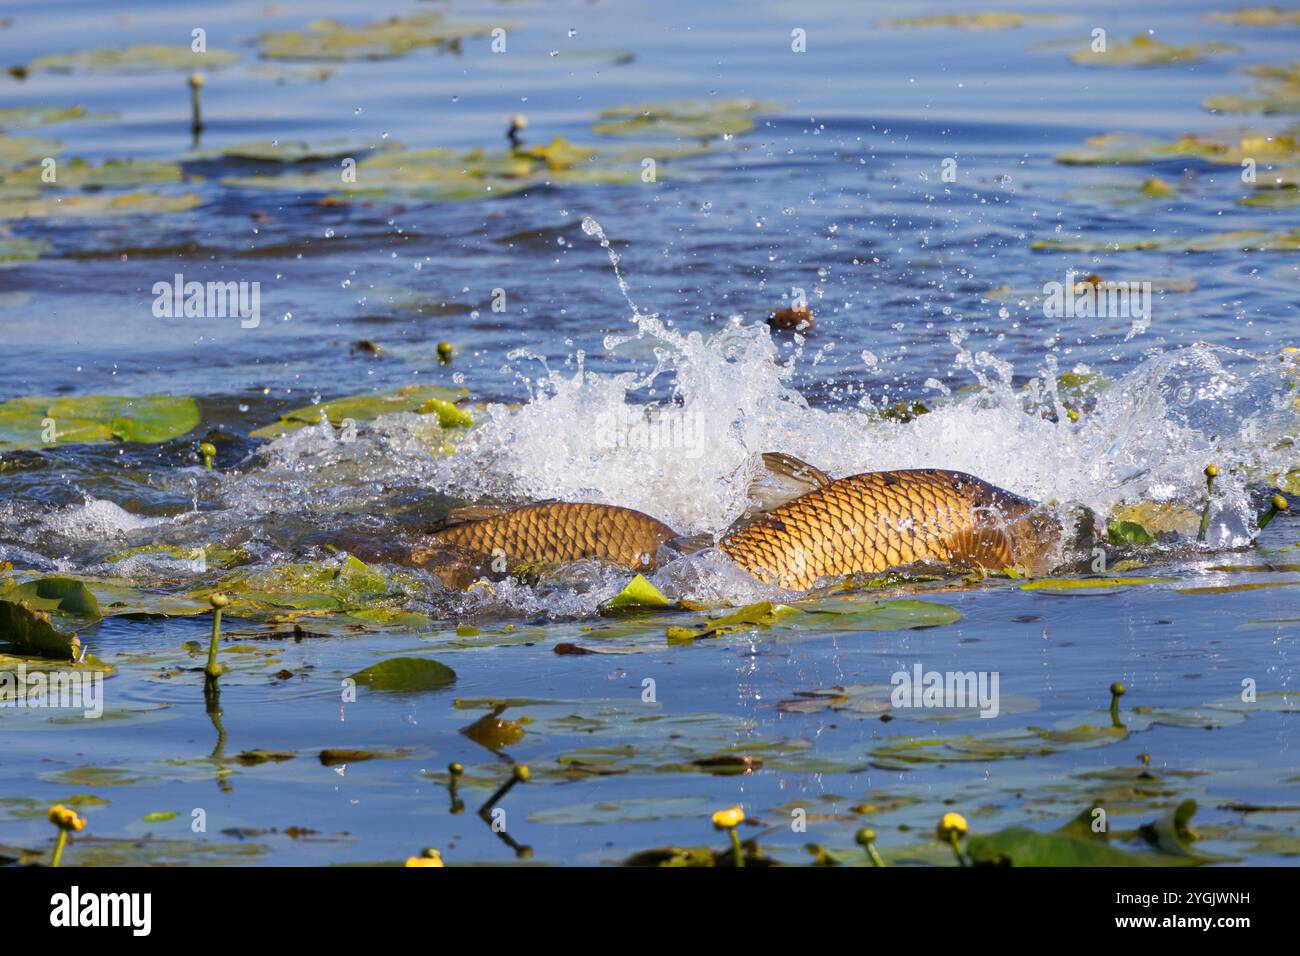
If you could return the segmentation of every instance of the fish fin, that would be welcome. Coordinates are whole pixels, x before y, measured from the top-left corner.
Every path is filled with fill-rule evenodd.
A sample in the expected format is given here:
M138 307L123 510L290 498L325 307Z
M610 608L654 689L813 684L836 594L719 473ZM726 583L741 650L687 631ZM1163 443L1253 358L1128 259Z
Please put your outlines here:
M955 532L944 541L943 546L946 550L948 560L959 563L963 562L977 564L991 571L1002 571L1014 564L1011 542L1007 534L1000 529L989 527L974 527Z
M769 452L762 454L747 488L748 503L746 509L724 532L724 536L736 533L762 515L801 496L831 483L833 479L815 466L785 453Z
M436 528L440 530L458 525L472 523L505 514L508 509L492 506L465 506L450 510L442 522Z
M756 506L754 512L770 510L798 497L831 483L833 479L823 471L808 463L785 453L769 452L761 455L761 465L748 488L748 496Z
M716 542L713 535L705 532L693 535L682 535L676 536L664 542L663 546L668 548L681 555L689 555L714 546Z

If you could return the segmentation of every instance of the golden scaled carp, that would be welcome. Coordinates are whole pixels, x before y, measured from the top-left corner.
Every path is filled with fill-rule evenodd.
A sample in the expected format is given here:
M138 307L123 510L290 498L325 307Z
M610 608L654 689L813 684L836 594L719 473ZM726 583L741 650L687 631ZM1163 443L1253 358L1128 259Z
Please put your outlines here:
M759 476L749 487L755 509L723 535L716 547L759 581L791 590L807 590L820 578L882 571L914 564L978 565L996 571L1018 566L1038 574L1050 568L1050 558L1061 538L1061 525L1031 502L964 473L931 469L865 473L836 480L810 465L781 453L764 454ZM602 504L547 502L507 510L471 508L453 512L446 525L432 533L435 547L416 549L414 560L432 565L444 582L460 584L489 569L502 572L522 566L599 558L639 571L653 570L665 543L682 551L700 547L699 541L685 542L668 525L638 511Z
M530 565L560 564L586 559L602 559L639 571L653 570L659 546L677 535L669 526L636 510L609 505L585 503L547 502L507 509L473 507L452 511L445 524L431 533L437 547L417 549L412 555L417 563L432 565L446 584L489 571L503 572Z
M914 564L977 565L997 571L1016 566L1039 573L1050 569L1052 554L1061 538L1061 525L1031 502L965 473L934 469L869 472L836 480L808 464L786 455L771 453L763 456L764 471L749 492L762 510L722 538L718 547L749 574L766 583L793 590L809 589L819 578L881 571Z

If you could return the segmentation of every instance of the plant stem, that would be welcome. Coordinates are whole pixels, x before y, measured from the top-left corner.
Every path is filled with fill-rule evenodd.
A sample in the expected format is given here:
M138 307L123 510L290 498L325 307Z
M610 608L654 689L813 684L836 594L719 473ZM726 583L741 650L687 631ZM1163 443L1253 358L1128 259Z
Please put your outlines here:
M735 827L731 827L728 830L732 846L733 860L735 867L745 867L743 848L741 841Z
M67 829L60 828L57 836L51 864L52 867L56 868L60 866L62 857L67 839Z

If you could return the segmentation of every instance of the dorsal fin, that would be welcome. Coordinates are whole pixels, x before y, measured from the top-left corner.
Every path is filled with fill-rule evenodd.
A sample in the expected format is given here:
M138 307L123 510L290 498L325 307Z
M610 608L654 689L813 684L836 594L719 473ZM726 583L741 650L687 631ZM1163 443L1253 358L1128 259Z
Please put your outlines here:
M827 474L809 463L785 453L769 452L761 455L747 489L748 501L746 510L723 534L735 533L759 516L801 496L831 483L833 479Z
M437 526L436 531L451 527L483 520L505 514L507 509L494 506L464 506L450 510L444 519Z
M785 453L769 452L761 455L761 461L756 474L748 488L748 494L753 506L751 513L770 510L803 495L831 483L833 479L823 471L808 463Z

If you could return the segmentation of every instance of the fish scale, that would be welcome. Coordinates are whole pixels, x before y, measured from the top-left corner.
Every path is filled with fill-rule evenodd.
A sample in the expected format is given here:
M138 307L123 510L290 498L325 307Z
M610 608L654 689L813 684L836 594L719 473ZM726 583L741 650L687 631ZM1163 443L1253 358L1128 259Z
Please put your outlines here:
M443 544L489 555L502 554L509 566L542 562L555 563L600 557L633 568L651 568L659 545L675 536L675 532L662 522L635 510L607 505L583 503L551 502L524 506L476 520L453 524L436 531L433 536Z
M821 577L873 572L922 561L991 563L1000 568L1014 563L1008 538L989 519L1011 520L1027 512L1033 504L965 473L925 469L861 474L837 480L761 514L750 523L723 538L718 546L736 563L763 582L792 589L808 589Z

